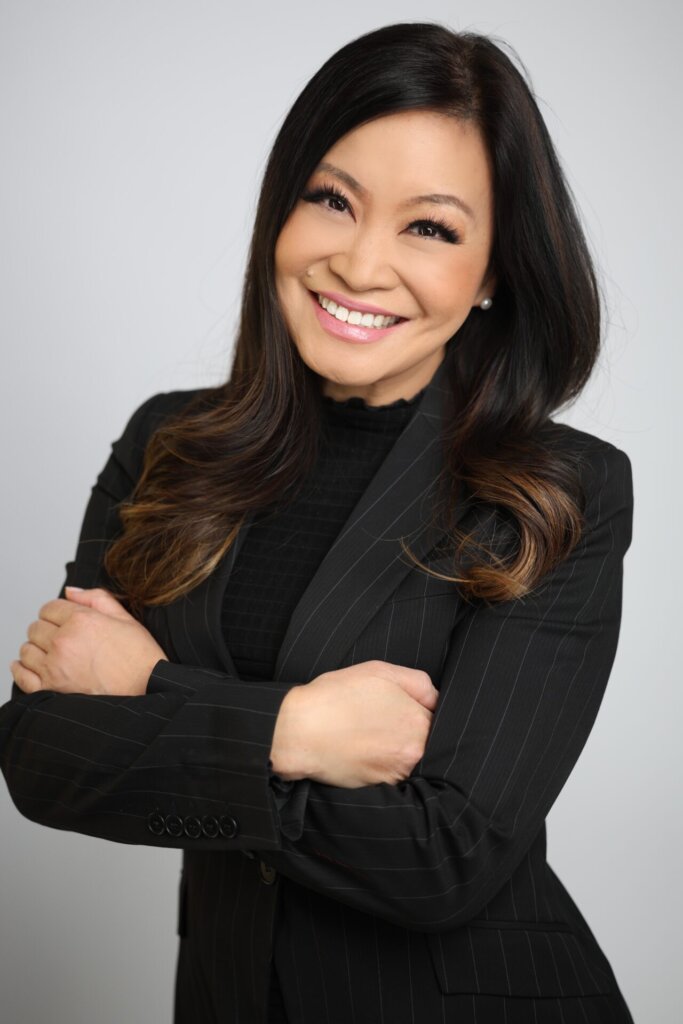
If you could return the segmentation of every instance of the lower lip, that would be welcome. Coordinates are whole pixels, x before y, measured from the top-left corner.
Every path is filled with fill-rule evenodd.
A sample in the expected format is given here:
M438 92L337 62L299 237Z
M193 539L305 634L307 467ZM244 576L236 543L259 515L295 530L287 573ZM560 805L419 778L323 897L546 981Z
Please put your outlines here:
M349 324L336 318L321 307L314 293L309 291L314 305L316 314L321 325L327 332L343 340L355 343L368 343L378 340L395 331L409 321L404 320L385 328L372 328Z

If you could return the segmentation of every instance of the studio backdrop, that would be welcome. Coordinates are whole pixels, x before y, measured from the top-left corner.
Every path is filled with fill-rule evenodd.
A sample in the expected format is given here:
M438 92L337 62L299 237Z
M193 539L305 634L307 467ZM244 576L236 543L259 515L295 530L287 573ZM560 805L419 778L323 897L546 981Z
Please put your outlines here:
M2 650L6 665L15 657L29 621L60 589L92 485L132 410L152 393L219 383L229 367L247 249L264 161L284 113L313 71L344 42L391 21L433 20L510 42L524 62L576 197L601 274L607 317L605 348L593 379L577 403L558 418L622 447L632 461L635 493L634 536L625 561L624 604L619 647L607 691L590 739L548 819L548 859L577 902L609 958L637 1024L677 1024L680 1002L681 697L680 642L681 375L680 182L681 7L671 0L552 5L541 0L407 3L403 0L325 7L307 0L234 7L223 0L56 0L0 0L0 330L2 338ZM19 816L4 786L0 791L0 984L3 1024L117 1024L121 1021L170 1021L176 951L175 896L180 858L178 852L122 845L40 827ZM7 670L0 701L9 698L10 674Z

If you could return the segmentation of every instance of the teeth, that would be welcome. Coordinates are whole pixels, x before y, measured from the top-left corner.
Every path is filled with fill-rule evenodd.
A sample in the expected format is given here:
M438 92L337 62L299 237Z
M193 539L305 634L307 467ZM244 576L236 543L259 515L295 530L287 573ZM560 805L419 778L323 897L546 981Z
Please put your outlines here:
M331 315L341 321L354 325L360 325L365 327L384 328L399 322L401 318L396 316L386 316L378 314L366 313L356 310L350 310L336 303L332 300L318 294L317 298L320 305Z

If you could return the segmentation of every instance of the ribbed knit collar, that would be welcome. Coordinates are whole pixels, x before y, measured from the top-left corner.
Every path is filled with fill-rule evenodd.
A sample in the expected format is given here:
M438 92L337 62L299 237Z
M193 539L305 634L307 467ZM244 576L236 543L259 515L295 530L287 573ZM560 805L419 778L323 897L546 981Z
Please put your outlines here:
M362 396L353 396L340 401L326 395L322 396L323 415L327 424L334 431L347 429L358 430L382 434L398 434L411 417L425 389L423 389L410 399L400 398L391 403L375 406L368 405L367 401Z

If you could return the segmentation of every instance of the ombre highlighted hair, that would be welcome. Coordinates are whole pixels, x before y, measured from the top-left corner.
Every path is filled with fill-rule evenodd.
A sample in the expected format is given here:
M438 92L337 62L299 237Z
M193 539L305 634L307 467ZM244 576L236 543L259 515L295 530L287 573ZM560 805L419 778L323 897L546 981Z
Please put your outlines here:
M367 121L404 110L436 111L477 125L487 148L493 173L494 229L490 268L497 282L494 306L483 315L474 310L449 342L453 421L448 425L445 467L450 501L444 502L441 524L452 542L452 574L438 576L456 581L465 599L497 602L524 595L572 550L582 534L582 495L577 466L552 440L551 415L577 397L595 366L600 344L600 302L595 273L570 190L525 73L503 47L484 35L456 32L436 23L398 23L362 35L335 52L308 82L283 121L266 164L249 252L232 366L226 384L200 392L178 415L163 422L147 444L142 474L130 498L120 507L122 530L106 552L105 567L116 589L132 609L171 602L206 579L232 544L245 517L295 495L316 461L319 432L311 428L320 414L319 378L304 364L287 330L276 296L274 258L276 239L318 163L339 138ZM495 552L476 531L464 531L448 521L465 487L483 509L494 510L513 542Z

